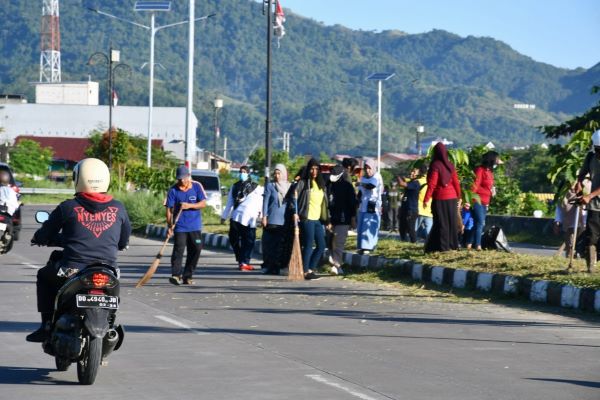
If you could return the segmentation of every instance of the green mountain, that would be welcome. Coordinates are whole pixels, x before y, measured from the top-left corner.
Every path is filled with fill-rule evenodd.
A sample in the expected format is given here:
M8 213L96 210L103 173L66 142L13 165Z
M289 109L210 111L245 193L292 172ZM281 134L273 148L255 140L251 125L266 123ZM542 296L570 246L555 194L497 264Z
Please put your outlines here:
M325 25L287 11L286 35L278 44L274 42L272 58L273 74L272 87L274 148L281 148L282 131L292 132L292 153L320 153L374 154L376 150L377 85L364 79L373 72L395 72L396 76L383 84L383 150L401 152L414 148L416 123L424 123L428 136L446 137L461 147L491 141L501 146L536 143L544 138L535 127L560 122L574 114L583 112L598 101L597 96L590 95L590 87L600 82L600 64L590 69L568 70L537 62L493 38L463 37L439 30L413 36L397 31L370 32ZM196 24L195 91L194 110L199 119L198 146L213 148L212 101L218 93L226 100L220 119L222 136L227 136L231 158L243 160L251 149L264 144L266 55L266 22L261 3L249 0L197 0L196 16L217 13L216 17ZM134 68L132 76L118 75L115 82L121 105L147 105L148 69L139 67L149 59L149 31L88 11L92 7L144 24L149 24L149 16L133 12L134 0L63 0L60 5L62 81L95 79L105 83L106 65L87 66L87 60L95 51L107 52L110 45L121 50L121 60ZM29 84L39 78L39 64L41 1L7 2L0 10L0 93L24 93L33 101L33 87ZM187 83L187 25L160 30L156 36L155 104L159 106L185 106ZM156 24L161 25L187 19L187 1L173 1L171 13L157 13ZM535 109L513 108L518 103L535 104ZM101 101L107 102L105 89Z

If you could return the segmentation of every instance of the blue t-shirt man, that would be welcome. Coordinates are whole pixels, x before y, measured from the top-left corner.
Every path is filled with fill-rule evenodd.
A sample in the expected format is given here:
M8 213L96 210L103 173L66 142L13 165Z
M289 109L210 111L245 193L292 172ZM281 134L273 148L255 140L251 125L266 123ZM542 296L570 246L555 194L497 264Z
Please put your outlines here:
M181 203L188 203L195 204L207 199L206 195L202 186L199 182L191 181L191 187L181 187L177 184L171 187L168 193L166 206L173 209L175 217L179 212L181 207ZM200 209L187 208L183 210L175 227L174 232L184 232L201 231L202 227L202 218Z
M183 165L177 168L176 177L177 183L169 189L166 202L167 212L167 222L169 226L168 235L173 234L174 243L171 261L172 275L168 282L176 285L185 284L193 285L192 277L202 249L201 229L202 225L201 209L206 205L206 194L201 184L192 180L188 168ZM188 250L184 268L182 268L184 250Z

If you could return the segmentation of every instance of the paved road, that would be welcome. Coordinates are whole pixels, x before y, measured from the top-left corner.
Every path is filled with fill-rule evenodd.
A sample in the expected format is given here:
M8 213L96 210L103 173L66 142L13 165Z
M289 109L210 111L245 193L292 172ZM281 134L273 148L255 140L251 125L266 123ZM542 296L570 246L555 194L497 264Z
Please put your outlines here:
M120 257L123 275L122 306L119 317L128 330L123 348L111 355L109 366L103 367L93 388L76 385L76 371L55 372L53 360L36 344L26 343L23 336L38 326L38 316L35 310L35 273L48 257L49 249L32 248L27 244L35 226L29 209L25 209L23 237L11 253L0 258L0 399L73 399L80 395L97 399L366 399L529 399L600 399L600 328L599 321L494 305L469 303L453 304L430 298L411 297L401 290L329 277L317 281L290 283L283 277L268 278L257 273L242 273L233 268L231 254L203 251L196 287L168 285L167 259L149 285L137 290L133 287L159 247L156 241L133 238L131 249Z

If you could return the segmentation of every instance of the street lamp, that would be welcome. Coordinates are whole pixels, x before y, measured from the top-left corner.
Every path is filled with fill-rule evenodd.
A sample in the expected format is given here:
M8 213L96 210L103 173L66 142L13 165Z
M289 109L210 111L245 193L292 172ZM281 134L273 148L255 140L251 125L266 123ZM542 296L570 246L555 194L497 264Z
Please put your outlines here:
M214 101L214 140L213 151L215 162L213 166L215 170L216 168L217 142L219 138L220 134L218 118L218 113L223 107L223 99L217 97Z
M126 64L120 63L120 51L111 47L108 56L107 54L100 52L93 53L88 60L87 65L94 65L94 58L101 58L108 66L108 91L109 113L109 126L108 130L109 142L109 156L108 167L112 169L112 133L113 129L112 118L112 111L114 103L114 73L119 68L127 68L131 74L131 67Z
M423 136L425 132L425 128L423 124L418 124L416 128L416 145L417 153L420 157L422 154L421 137Z
M189 19L170 24L159 26L155 26L155 12L166 12L171 10L171 1L137 1L133 7L136 12L146 11L151 13L151 17L150 26L145 25L110 14L94 8L87 8L90 10L101 15L134 25L150 31L150 36L149 87L148 123L147 134L147 166L151 167L151 135L153 120L153 92L154 70L154 38L157 31L170 27L189 23ZM216 14L212 14L192 19L196 21L204 20L213 16ZM187 155L187 146L186 153Z
M381 142L382 108L382 82L386 81L395 76L395 73L374 73L369 76L366 79L370 81L378 81L378 130L377 165L377 172L380 172L381 158Z
M267 5L267 57L266 80L266 109L265 132L265 185L269 183L271 165L272 149L271 115L271 79L272 73L271 52L271 47L273 35L273 13L272 15L273 0L264 0L263 7ZM263 15L265 10L263 9Z

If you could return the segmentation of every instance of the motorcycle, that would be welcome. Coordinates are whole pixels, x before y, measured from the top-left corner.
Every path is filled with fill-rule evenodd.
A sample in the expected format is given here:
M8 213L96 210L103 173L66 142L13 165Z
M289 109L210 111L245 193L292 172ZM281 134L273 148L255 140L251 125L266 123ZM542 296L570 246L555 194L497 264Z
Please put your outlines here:
M65 282L59 290L55 300L54 312L49 329L49 337L42 345L44 352L54 357L57 370L66 371L72 363L77 363L77 374L79 383L86 385L94 384L100 365L107 365L106 357L121 346L124 338L124 328L115 322L120 298L119 272L118 268L102 263L94 263L81 270L66 270ZM44 211L38 211L35 216L37 222L42 223L48 219L49 214ZM60 251L54 251L51 260L60 258Z
M14 240L14 229L13 218L7 211L7 207L4 205L0 205L0 254L4 254L10 251L12 248Z

